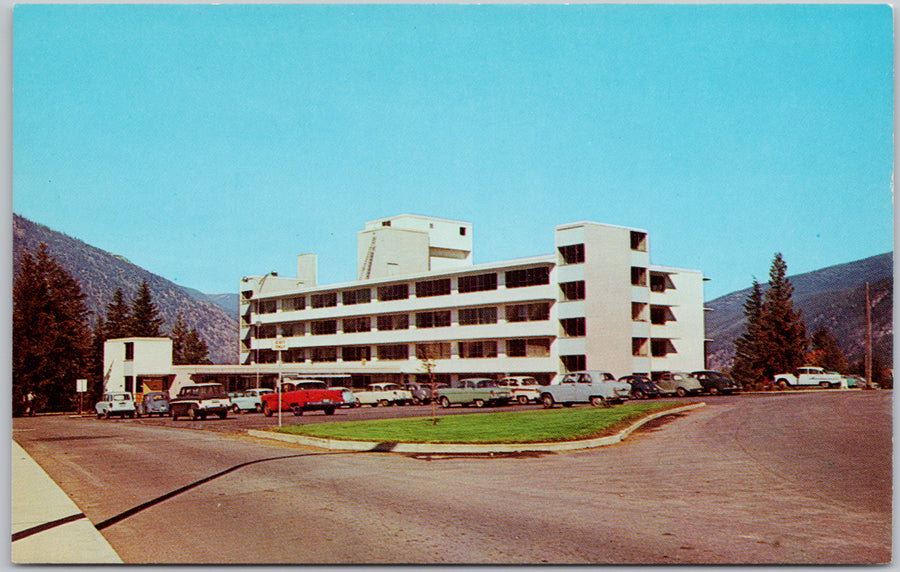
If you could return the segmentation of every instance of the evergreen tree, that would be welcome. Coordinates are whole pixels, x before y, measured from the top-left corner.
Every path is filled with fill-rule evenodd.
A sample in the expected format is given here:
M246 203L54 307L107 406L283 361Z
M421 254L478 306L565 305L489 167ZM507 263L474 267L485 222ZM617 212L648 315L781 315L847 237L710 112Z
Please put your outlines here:
M848 365L844 354L830 330L824 327L820 327L813 335L811 339L811 350L807 357L807 362L822 367L827 370L842 373L846 373L848 369Z
M202 339L196 329L192 329L186 337L183 352L183 358L187 364L208 364L212 363L208 358L208 346Z
M107 310L104 329L101 330L104 340L130 337L132 326L131 310L120 287L115 293L112 301L107 306Z
M76 380L87 376L90 346L89 313L84 303L85 297L77 281L50 256L46 244L41 243L35 256L26 251L22 256L19 271L15 276L13 288L13 379L12 396L14 414L24 411L29 395L40 409L51 411L72 410L76 393Z
M170 336L173 341L173 365L180 365L188 364L189 362L185 361L184 352L185 344L189 331L181 313L178 313L175 324L172 329Z
M162 336L162 327L165 321L158 317L159 312L152 298L148 283L144 280L133 300L131 308L131 335L138 337L158 337Z
M754 277L750 295L743 304L746 332L734 342L735 352L735 361L731 372L733 376L744 384L754 384L763 380L763 365L761 359L760 339L763 299L762 289L758 281Z
M772 378L776 373L791 372L804 363L808 345L805 333L805 326L800 312L793 309L792 299L793 287L786 276L787 268L781 253L776 253L770 270L769 286L764 295L761 318L760 344L763 372L766 378Z

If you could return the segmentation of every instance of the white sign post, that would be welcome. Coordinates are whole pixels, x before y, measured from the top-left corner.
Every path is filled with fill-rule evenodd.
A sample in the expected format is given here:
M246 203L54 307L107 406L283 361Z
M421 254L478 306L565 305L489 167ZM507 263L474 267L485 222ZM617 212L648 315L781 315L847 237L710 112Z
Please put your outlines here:
M282 356L281 352L287 350L287 341L279 333L273 344L273 349L278 352L278 413L278 426L282 427L282 405L283 407L282 398Z
M76 390L79 395L79 415L83 414L82 413L82 399L83 395L87 392L87 379L76 379Z

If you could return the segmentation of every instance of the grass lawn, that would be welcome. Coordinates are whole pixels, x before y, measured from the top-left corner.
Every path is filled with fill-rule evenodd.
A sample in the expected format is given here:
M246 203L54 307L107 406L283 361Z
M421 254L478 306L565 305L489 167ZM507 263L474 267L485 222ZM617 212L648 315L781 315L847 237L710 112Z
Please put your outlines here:
M524 411L505 411L437 417L438 423L434 424L431 417L324 423L283 427L275 430L285 433L343 440L384 442L433 443L511 443L556 442L594 438L612 434L653 412L683 406L684 403L668 401L634 401L608 408L585 406Z

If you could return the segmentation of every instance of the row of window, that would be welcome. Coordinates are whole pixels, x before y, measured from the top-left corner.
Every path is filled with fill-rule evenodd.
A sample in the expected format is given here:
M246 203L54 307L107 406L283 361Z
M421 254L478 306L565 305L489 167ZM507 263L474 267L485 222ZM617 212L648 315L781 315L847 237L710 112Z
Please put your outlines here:
M505 342L506 357L550 357L551 338L524 338L526 339L489 340L423 343L414 344L415 359L430 360L451 359L453 346L457 347L457 354L461 359L494 358L499 357L498 348ZM292 363L337 361L339 356L344 362L369 361L375 355L381 361L409 360L411 356L409 344L386 344L388 345L308 348L294 348L283 351L281 357L283 362ZM258 358L259 363L276 363L278 359L277 351L269 350L260 350Z
M585 244L580 244L567 245L558 247L559 255L560 253L561 264L565 265L585 263ZM630 236L630 246L631 250L647 252L647 234L636 231L631 231Z
M550 284L550 266L505 271L505 284L507 288L516 288ZM457 288L459 293L479 292L498 289L498 273L485 273L485 274L461 276L457 278ZM443 278L433 280L419 281L415 283L415 295L419 298L447 295L451 294L451 278ZM406 283L378 286L376 290L376 300L381 301L403 300L410 298L410 285ZM341 301L345 306L372 302L372 291L368 287L341 292ZM310 295L310 308L334 307L338 305L338 292L325 292ZM307 297L300 295L282 299L282 310L287 311L305 310ZM277 309L277 300L258 300L257 309L260 314L275 313Z
M374 317L365 316L341 319L343 333L356 333L372 331L373 322L378 331L386 331L406 329L410 328L410 314L387 314ZM550 316L550 303L538 302L505 306L506 322L546 321ZM458 310L457 322L461 326L494 324L498 323L498 307L485 307L463 308ZM414 317L416 328L450 327L452 323L450 310L415 312ZM337 333L338 319L328 319L309 322L309 334L314 335L332 335ZM283 336L289 337L305 335L307 322L291 322L281 324L281 332ZM257 338L276 338L278 333L276 324L268 324L258 327Z
M664 357L670 354L678 353L675 347L670 339L663 339L655 338L651 339L643 338L633 338L632 343L632 355L636 357L646 357L648 354L648 345L651 357Z
M650 305L646 303L632 302L632 320L638 322L644 322L648 321L647 310L649 306L649 320L652 325L664 325L670 322L676 321L674 314L669 306Z

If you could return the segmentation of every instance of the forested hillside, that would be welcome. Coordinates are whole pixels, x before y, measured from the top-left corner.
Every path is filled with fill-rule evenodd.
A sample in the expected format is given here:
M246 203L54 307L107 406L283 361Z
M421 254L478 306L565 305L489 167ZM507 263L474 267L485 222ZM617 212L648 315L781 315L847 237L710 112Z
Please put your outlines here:
M233 301L230 295L211 296L183 287L143 269L121 257L97 248L14 214L13 223L13 271L17 272L19 255L24 249L35 253L40 242L47 244L50 255L80 283L82 291L86 296L85 305L92 313L91 324L95 324L98 317L106 316L106 309L117 289L121 289L129 302L138 290L142 282L146 280L161 318L165 320L164 331L170 332L180 312L188 328L195 328L208 346L210 359L215 363L237 363L238 328L235 301L232 315L216 302L221 300L230 306Z

